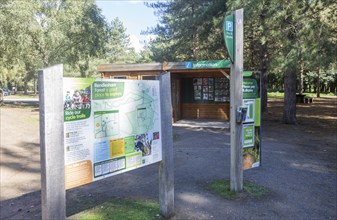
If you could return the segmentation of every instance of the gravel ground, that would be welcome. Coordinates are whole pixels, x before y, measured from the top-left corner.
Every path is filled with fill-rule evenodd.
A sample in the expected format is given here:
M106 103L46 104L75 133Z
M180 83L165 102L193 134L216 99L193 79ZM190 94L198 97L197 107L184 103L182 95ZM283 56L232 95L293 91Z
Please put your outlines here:
M207 190L206 186L209 182L220 179L229 179L230 158L229 133L222 130L190 128L174 128L175 190L175 206L176 214L172 219L336 219L337 202L336 182L337 170L336 131L333 122L330 130L324 131L319 127L314 129L315 119L311 124L305 123L295 126L281 124L268 112L269 119L263 122L262 167L244 171L244 181L249 181L267 188L271 191L269 195L257 199L252 197L246 196L231 200L225 200ZM0 219L41 219L39 171L38 124L34 119L38 113L32 109L27 108L23 109L1 108L1 192ZM158 165L154 164L143 168L132 171L76 188L67 191L67 216L71 216L88 208L96 206L112 198L140 198L158 202ZM325 120L336 120L336 114L331 115ZM18 120L24 121L19 130L16 124ZM327 125L320 121L315 124ZM280 104L272 103L272 107ZM326 106L327 111L332 109Z

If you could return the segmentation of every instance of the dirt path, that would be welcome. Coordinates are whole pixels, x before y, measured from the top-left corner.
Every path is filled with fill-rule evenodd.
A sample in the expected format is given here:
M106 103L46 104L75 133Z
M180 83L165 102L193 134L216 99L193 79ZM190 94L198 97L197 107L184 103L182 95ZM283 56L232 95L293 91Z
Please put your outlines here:
M1 132L1 144L0 153L1 164L0 168L1 182L1 187L0 196L1 200L14 198L19 195L25 194L29 192L35 191L40 189L40 178L39 131L39 120L38 109L30 108L0 108Z
M221 130L174 128L175 140L174 144L175 164L175 200L176 214L175 219L315 219L336 219L337 199L336 185L337 167L337 140L336 133L337 111L336 98L315 99L313 104L302 104L298 106L298 126L280 124L280 118L282 111L282 101L272 100L269 107L270 111L264 116L263 129L262 167L244 172L244 179L269 188L272 192L269 196L258 199L250 198L241 198L233 201L225 200L209 192L205 187L208 182L219 179L229 179L229 134ZM41 218L40 202L40 186L38 132L38 113L35 109L1 108L1 192L0 219ZM142 198L157 201L158 189L157 164L119 175L67 191L67 217L86 209L100 204L112 197L133 198Z

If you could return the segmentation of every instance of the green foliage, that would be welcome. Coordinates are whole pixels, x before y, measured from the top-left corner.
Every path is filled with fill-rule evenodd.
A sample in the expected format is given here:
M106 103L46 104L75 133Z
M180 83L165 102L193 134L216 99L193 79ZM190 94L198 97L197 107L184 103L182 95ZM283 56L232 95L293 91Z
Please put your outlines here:
M117 18L116 18L112 21L111 25L112 29L111 37L109 42L108 61L109 63L120 64L131 63L135 63L137 62L139 58L137 53L136 53L135 49L130 47L130 39L128 35L126 33L126 29L121 21Z
M139 200L128 200L114 199L104 203L94 208L80 213L70 217L71 218L79 219L83 220L108 219L114 220L114 219L118 220L123 219L138 220L159 219L163 219L159 214L159 204L147 201Z
M222 35L222 24L226 9L226 0L199 0L195 1L175 0L175 1L151 3L146 5L155 9L160 20L160 24L147 32L150 33L157 35L157 36L154 40L150 42L150 48L153 54L151 58L158 62L167 61L200 60L203 59L221 59L225 58L224 41Z
M321 0L296 0L292 1L264 0L217 0L213 1L205 0L192 1L178 0L148 4L148 6L154 8L161 23L147 32L156 34L157 38L150 43L151 58L157 61L175 61L221 59L228 57L223 41L222 24L224 17L236 9L244 7L244 67L248 70L257 70L261 71L263 98L267 97L267 82L270 90L275 91L281 90L285 92L285 114L293 114L289 117L295 124L296 116L295 94L301 90L310 91L312 87L317 91L333 92L337 91L336 73L337 55L337 3L332 0L325 1ZM267 106L265 98L262 106Z
M111 24L107 22L101 11L96 5L94 0L78 1L50 0L0 0L0 85L22 87L24 82L25 89L29 81L34 80L36 81L38 69L60 63L63 63L65 67L65 76L81 77L96 76L96 65L109 62L116 63L136 63L140 58L133 48L130 48L130 41L122 22L116 18Z
M273 18L273 29L272 36L277 47L273 54L271 65L274 73L279 74L289 69L293 69L299 77L297 83L301 84L299 71L304 75L304 88L311 86L316 87L317 80L327 83L333 87L330 82L336 80L332 78L322 78L322 75L317 73L323 73L331 69L331 65L336 64L337 60L335 52L337 48L336 32L337 28L336 21L337 21L336 4L332 1L324 1L317 0L313 1L291 1L288 5L277 4L273 4L274 8L276 12ZM281 84L281 80L275 83Z

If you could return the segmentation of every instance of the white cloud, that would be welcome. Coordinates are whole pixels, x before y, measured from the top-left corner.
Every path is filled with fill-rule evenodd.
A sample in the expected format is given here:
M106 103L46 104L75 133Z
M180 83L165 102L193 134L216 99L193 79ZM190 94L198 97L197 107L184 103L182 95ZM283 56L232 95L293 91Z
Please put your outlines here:
M131 47L135 48L135 51L139 53L143 48L143 46L141 42L140 41L137 36L133 35L130 35L130 41Z
M127 2L134 4L136 4L144 2L145 1L135 0L127 0Z

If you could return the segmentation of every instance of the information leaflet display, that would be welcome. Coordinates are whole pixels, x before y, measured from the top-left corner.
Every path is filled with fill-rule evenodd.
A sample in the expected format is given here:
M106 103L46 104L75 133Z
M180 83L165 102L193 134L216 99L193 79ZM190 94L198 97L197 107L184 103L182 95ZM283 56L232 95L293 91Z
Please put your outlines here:
M64 117L65 177L66 189L75 187L130 170L157 162L162 160L161 122L160 107L160 98L159 81L120 80L110 79L68 78L64 78Z
M243 105L247 108L247 112L245 121L243 121L242 137L243 149L243 169L248 169L260 166L261 164L261 140L260 136L261 116L260 82L260 78L258 73L252 72L244 72L243 83Z

